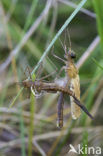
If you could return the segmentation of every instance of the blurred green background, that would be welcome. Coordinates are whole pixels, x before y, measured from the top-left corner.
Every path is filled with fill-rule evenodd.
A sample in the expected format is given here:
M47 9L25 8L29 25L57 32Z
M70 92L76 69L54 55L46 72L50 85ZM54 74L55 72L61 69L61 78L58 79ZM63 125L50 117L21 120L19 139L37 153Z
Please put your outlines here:
M53 38L63 25L69 16L70 16L81 1L79 0L22 0L1 0L0 3L0 156L24 156L28 155L29 156L33 155L37 156L42 155L56 155L73 155L73 153L68 153L71 144L76 147L80 143L84 148L86 144L89 147L99 147L103 148L103 114L102 116L103 102L103 0L87 0L83 7L70 23L67 28L70 34L72 49L76 54L75 62L79 68L79 72L81 88L81 101L88 109L95 119L92 122L83 111L81 117L76 122L71 119L69 97L65 96L64 103L64 128L60 130L56 126L58 94L46 94L37 100L33 95L29 93L27 89L23 89L13 106L8 110L9 107L13 100L17 95L20 90L20 86L14 84L25 79L29 76L25 68L29 67L31 71L34 69L41 57ZM43 61L43 71L40 77L49 74L57 69L60 70L64 64L52 56L52 50L58 57L64 58L64 52L60 40L61 40L64 45L64 40L67 47L70 47L70 44L65 29L55 43ZM46 80L53 81L55 78L57 73ZM65 72L62 72L61 77L64 77ZM86 156L87 154L80 154ZM27 36L31 33L30 37Z

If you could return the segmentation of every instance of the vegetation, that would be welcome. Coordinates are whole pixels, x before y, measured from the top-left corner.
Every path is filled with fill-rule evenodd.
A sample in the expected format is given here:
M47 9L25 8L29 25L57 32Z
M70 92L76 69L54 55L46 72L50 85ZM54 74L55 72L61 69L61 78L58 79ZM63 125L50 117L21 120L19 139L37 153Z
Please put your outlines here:
M26 156L38 155L49 156L53 155L57 156L62 155L67 155L70 149L70 144L74 146L77 149L78 144L84 147L94 147L98 146L103 148L103 123L102 119L103 83L103 15L103 0L91 0L93 1L85 0L60 0L56 1L48 0L27 0L23 1L15 0L1 0L0 3L0 156L19 156L17 155ZM30 90L18 85L16 82L20 82L31 77L26 67L30 68L32 78L34 82L36 77L42 77L56 71L56 73L47 78L46 81L53 82L64 64L59 60L58 60L52 55L52 51L58 56L64 59L64 51L62 47L61 42L68 47L70 47L68 36L66 33L66 29L68 29L71 40L71 48L77 55L75 62L79 70L81 89L81 101L95 118L92 120L83 112L79 119L75 121L71 119L70 108L70 99L65 94L64 101L64 126L62 129L58 129L56 124L57 114L57 106L58 94L48 93L37 99L35 98ZM64 77L64 70L59 77L60 78ZM43 62L43 67L41 67L41 62ZM84 153L83 156L89 154ZM37 74L39 70L41 73ZM72 153L68 154L72 156Z

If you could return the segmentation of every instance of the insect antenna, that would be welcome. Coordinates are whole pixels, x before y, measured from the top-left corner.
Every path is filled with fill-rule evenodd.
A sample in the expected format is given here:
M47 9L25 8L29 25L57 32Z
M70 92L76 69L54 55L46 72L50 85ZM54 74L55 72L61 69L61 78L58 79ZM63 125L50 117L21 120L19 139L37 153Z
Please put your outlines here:
M65 63L65 60L64 60L61 58L53 53L54 53L52 49L51 53L54 57L63 62L63 63ZM65 49L65 48L64 48ZM65 50L64 51L65 51Z
M65 48L60 38L59 39L60 43L64 51L65 51Z
M64 43L65 54L65 56L67 52L66 41L66 30L65 30Z
M71 41L70 34L68 28L67 30L67 34L69 41L69 46L70 50L69 50L71 54L71 46L72 48Z

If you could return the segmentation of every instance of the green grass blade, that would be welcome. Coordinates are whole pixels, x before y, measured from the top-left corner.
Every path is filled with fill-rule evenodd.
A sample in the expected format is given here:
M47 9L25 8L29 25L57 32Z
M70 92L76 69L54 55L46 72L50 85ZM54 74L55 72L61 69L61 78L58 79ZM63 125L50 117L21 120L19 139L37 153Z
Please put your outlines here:
M85 149L86 148L88 148L88 132L86 131L84 131L83 135L82 144L83 150L83 154L80 155L83 156L88 156L88 154L86 154Z
M8 109L9 110L12 106L13 108L13 106L20 95L23 90L24 87L22 87L16 96L13 100Z
M97 26L98 30L101 40L101 44L102 50L103 52L103 0L93 0L94 7L96 14L97 24L98 28Z
M32 141L34 129L34 122L35 108L35 97L31 91L30 100L30 122L29 133L29 137L28 150L28 156L32 156ZM32 76L32 80L35 81L35 77L36 78L34 73Z
M91 84L89 85L88 96L85 103L86 108L89 110L92 108L94 103L93 102L95 91L98 85L98 82L101 77L102 77L103 73L100 68L97 67L96 71L93 77ZM81 126L85 126L87 117L88 116L84 113L83 112L81 119L80 120L80 124ZM103 61L101 59L100 64L103 65Z
M24 119L22 113L23 115L22 111L22 107L21 106L17 109L19 109L20 116L19 114L20 122L20 136L22 144L21 145L21 154L22 156L26 156L25 143L25 132Z
M24 28L24 31L26 31L30 25L32 20L32 16L34 19L33 15L35 11L38 1L39 0L33 0L33 2L32 2L30 10L28 14Z
M103 68L93 57L92 59L98 67L100 67L103 71Z

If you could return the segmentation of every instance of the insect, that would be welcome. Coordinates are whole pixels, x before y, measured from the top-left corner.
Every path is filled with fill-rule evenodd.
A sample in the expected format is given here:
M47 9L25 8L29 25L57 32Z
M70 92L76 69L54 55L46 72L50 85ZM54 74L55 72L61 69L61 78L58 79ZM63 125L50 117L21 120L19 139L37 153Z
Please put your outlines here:
M37 92L39 94L43 91L54 93L59 92L57 91L64 93L62 94L66 94L73 97L74 100L76 105L80 108L92 119L93 119L92 115L90 114L84 105L82 105L73 92L73 91L70 90L70 89L60 86L59 85L55 83L45 82L38 80L33 81L31 80L25 80L20 83L21 84L26 88L32 88L31 90L34 95L37 96ZM35 93L36 91L36 95Z
M38 80L33 81L31 80L25 80L19 83L24 86L26 88L31 88L31 90L35 97L36 96L37 96L43 91L49 92L56 93L57 91L62 92L66 94L69 94L70 96L74 96L73 92L71 90L58 85L58 84L55 83L45 82Z
M91 118L93 119L92 115L89 113L85 106L83 106L80 102L80 87L78 71L74 63L74 59L76 56L74 52L70 49L67 49L66 46L64 46L62 45L64 49L65 53L64 58L65 56L65 60L64 60L61 58L60 58L54 54L53 55L57 58L61 60L65 63L65 66L62 67L60 71L61 72L64 68L66 74L65 79L62 86L58 83L56 81L52 83L48 82L44 82L40 80L38 80L32 81L32 77L30 80L25 80L22 82L21 83L24 87L29 88L30 88L34 96L38 97L42 95L42 93L46 92L50 92L55 93L59 91L60 93L59 100L58 98L57 110L58 114L57 119L57 126L61 128L63 127L63 100L64 94L66 94L70 96L71 106L71 110L72 118L75 119L79 118L79 117L81 113L81 109ZM69 40L70 42L70 38L69 36ZM71 45L70 46L71 48Z
M64 56L65 60L63 60L63 59L59 57L54 54L53 55L53 56L62 61L65 63L65 66L62 67L59 73L60 75L60 73L63 69L65 70L65 74L66 80L65 78L64 88L68 88L69 85L70 90L73 91L74 94L77 99L80 100L80 86L79 77L78 70L75 65L74 62L74 58L76 58L76 57L75 53L71 50L71 45L70 36L68 36L70 45L70 49L67 49L66 44L65 46L61 43L63 48L65 52L65 55ZM71 110L72 118L75 119L79 118L79 117L81 114L81 110L75 102L72 96L70 96L71 106ZM58 108L59 106L62 110L63 108L62 109L63 103L62 105L63 101L63 93L60 94L61 103L59 99L58 104ZM61 119L62 115L63 116L62 112L63 112L61 109L61 114L59 114L58 119L58 125L61 126L62 126ZM67 34L69 35L68 32Z
M68 81L68 82L70 85L70 90L72 90L75 95L76 98L80 100L80 84L79 79L78 70L74 64L73 59L75 58L75 54L71 51L71 49L69 50L65 49L65 58L67 59L66 64L65 70ZM80 116L81 112L80 107L77 106L74 101L72 97L70 95L71 105L71 110L72 118L75 119L76 119Z

